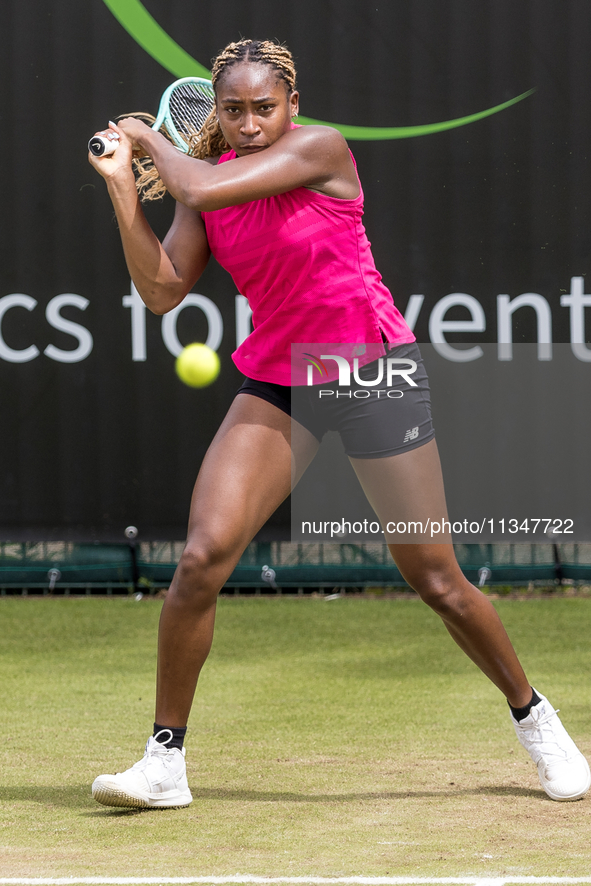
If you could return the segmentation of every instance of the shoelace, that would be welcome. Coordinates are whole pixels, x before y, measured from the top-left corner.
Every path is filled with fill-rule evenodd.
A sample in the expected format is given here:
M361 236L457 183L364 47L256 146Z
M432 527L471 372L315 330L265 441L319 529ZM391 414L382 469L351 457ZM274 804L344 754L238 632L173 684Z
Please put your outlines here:
M166 757L170 749L161 743L158 742L158 738L165 732L169 733L171 738L173 737L170 729L166 729L158 732L156 736L152 736L148 741L145 748L145 752L143 758L133 765L132 768L141 771L149 765L151 761L150 757Z
M569 754L567 750L561 747L559 740L557 739L552 721L559 709L540 713L538 710L532 709L533 723L523 726L520 725L524 737L529 741L539 741L542 746L540 749L543 754L558 757L564 760L569 758ZM555 746L558 751L553 751L548 746L551 745Z

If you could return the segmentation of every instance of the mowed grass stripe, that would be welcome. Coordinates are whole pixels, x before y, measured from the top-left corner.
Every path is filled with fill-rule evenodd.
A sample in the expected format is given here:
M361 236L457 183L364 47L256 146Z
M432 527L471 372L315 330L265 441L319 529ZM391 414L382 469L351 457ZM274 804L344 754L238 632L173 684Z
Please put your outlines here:
M74 886L79 883L88 886L151 886L156 883L165 886L190 886L190 884L211 884L215 886L226 884L259 884L263 886L275 884L312 884L320 886L372 886L418 886L434 884L457 884L457 886L512 886L512 884L534 884L541 886L548 884L580 884L591 883L591 877L521 877L513 878L411 877L365 877L361 876L328 878L324 877L260 877L252 875L236 875L227 877L172 877L158 878L122 877L118 878L100 877L74 878L0 878L0 886Z

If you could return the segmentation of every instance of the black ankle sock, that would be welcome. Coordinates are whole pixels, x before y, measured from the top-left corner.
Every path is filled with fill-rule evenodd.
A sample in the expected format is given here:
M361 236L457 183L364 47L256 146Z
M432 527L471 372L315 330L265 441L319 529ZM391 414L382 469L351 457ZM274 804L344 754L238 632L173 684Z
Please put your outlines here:
M169 727L154 723L153 737L156 737L160 731L164 733L157 738L158 742L170 748L175 748L182 750L187 727L180 728L176 727Z
M530 711L531 707L539 703L542 699L537 694L532 687L532 697L529 703L525 706L520 708L516 708L510 705L510 709L515 720L520 721L526 717L527 717Z

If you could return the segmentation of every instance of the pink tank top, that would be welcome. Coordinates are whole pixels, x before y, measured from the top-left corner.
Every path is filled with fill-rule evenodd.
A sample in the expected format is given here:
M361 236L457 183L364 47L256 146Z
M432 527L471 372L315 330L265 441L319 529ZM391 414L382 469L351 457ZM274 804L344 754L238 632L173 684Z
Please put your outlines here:
M285 385L306 384L305 375L291 379L291 345L298 343L381 343L384 337L391 345L413 342L415 337L396 307L376 268L362 221L363 191L356 199L346 200L317 193L302 187L275 196L202 214L212 255L231 275L240 293L247 297L252 313L253 331L232 355L237 368L249 378ZM235 151L221 155L220 163L236 159Z

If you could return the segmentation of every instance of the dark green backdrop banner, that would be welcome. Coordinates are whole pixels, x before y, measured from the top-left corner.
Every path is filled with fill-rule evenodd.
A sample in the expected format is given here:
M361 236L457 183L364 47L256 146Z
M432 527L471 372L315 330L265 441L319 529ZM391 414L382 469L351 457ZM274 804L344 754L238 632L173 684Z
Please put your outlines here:
M137 524L143 538L183 538L192 484L204 453L241 380L229 356L249 329L248 308L230 278L213 262L181 310L164 318L151 315L132 291L104 184L86 162L86 140L112 116L131 110L156 110L161 91L179 75L203 72L226 42L243 36L284 40L297 58L302 114L338 125L350 140L366 194L366 225L380 271L421 342L432 342L442 358L462 365L468 379L472 362L457 357L464 341L476 361L478 343L571 342L574 359L589 364L585 320L591 232L591 104L591 21L586 0L480 0L399 0L395 3L359 0L227 0L223 3L206 0L4 0L0 7L2 231L0 241L0 534L4 538L121 539L125 525ZM197 392L181 385L173 370L175 352L192 340L208 341L220 354L223 372L211 387ZM174 208L167 200L148 209L149 218L159 235L165 234ZM286 504L265 528L269 537L289 536L289 509ZM553 420L552 404L540 397L540 422ZM584 461L577 475L589 481Z

